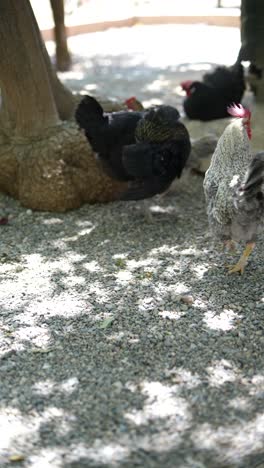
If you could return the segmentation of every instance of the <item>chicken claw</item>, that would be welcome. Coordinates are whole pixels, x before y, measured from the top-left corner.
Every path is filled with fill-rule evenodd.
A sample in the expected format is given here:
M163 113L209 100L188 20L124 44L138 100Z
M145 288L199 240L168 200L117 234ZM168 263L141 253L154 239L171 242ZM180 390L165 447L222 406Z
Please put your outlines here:
M237 264L234 266L229 267L229 271L228 273L230 274L238 272L242 274L243 274L250 255L254 248L255 244L256 243L248 243L244 251Z
M229 269L228 274L233 274L231 273L240 272L238 273L243 274L245 269L246 263L243 263L239 261L235 266L228 266Z

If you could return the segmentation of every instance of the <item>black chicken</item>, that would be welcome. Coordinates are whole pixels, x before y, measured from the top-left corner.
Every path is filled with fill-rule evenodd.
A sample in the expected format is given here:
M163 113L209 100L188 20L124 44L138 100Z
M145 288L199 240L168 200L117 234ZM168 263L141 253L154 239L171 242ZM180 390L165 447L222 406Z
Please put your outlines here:
M204 121L228 117L227 107L232 103L240 103L245 90L244 71L243 66L237 61L233 66L229 67L221 66L218 67L212 72L204 74L202 81L185 81L180 84L185 92L186 91L187 96L183 103L184 110L187 116L191 119L196 119Z
M167 190L174 179L181 176L182 171L190 154L191 146L189 134L186 128L179 120L179 112L173 107L164 105L151 108L148 110L139 112L127 111L114 112L110 114L104 112L97 100L90 96L85 96L76 110L75 117L78 124L84 131L88 140L106 172L112 177L119 180L128 182L128 188L121 197L122 200L137 200L151 197Z

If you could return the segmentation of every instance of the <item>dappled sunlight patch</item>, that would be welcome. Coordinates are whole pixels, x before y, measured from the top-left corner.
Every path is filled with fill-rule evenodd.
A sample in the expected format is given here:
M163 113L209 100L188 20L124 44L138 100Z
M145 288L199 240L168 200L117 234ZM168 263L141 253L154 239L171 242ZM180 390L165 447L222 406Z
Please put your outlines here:
M80 227L81 228L90 228L97 227L97 225L86 219L76 219L75 222L76 226Z
M197 308L202 310L206 310L208 306L208 302L199 298L195 299L194 300L194 301L192 305L192 307Z
M90 91L88 92L96 90L98 87L98 85L94 83L90 84L88 84L84 86L85 90Z
M50 225L63 224L63 219L54 217L50 217L52 218L43 218L42 220L42 224L46 225Z
M193 257L197 258L203 256L206 252L200 250L193 246L183 249L177 245L172 246L164 245L161 247L152 249L150 253L153 257L166 254L171 256L174 260L174 264L173 266L179 269L186 266L186 257L191 259ZM202 278L204 274L208 269L208 263L202 263L197 266L192 266L192 270L198 278ZM181 262L185 262L183 266Z
M43 260L41 254L33 253L32 254L24 255L24 259L26 260L28 267L34 269L38 267L42 266L43 262Z
M73 230L73 234L69 235L64 231L63 230L60 234L60 238L52 241L52 245L57 248L64 249L67 247L67 250L69 250L65 243L72 242L76 242L80 237L85 236L89 236L97 227L97 225L93 224L90 222L81 222L75 224L77 224L76 230Z
M155 299L151 296L152 297L148 296L150 297L145 296L144 298L139 299L137 303L138 305L138 309L141 311L149 310L153 310L155 308L156 302L155 304Z
M127 337L128 333L128 332L121 331L116 333L111 333L111 335L106 336L106 338L108 341L115 342L120 342Z
M49 379L44 379L46 380L39 381L34 384L32 388L33 393L38 395L47 396L51 395L53 393L56 386L55 382L54 382Z
M196 387L202 383L200 376L196 373L192 373L192 372L182 367L178 368L174 368L166 370L165 373L166 377L170 378L173 383L179 385L177 386L182 386L186 389L192 389Z
M124 269L127 268L127 260L128 254L126 253L119 254L121 253L117 254L114 254L112 258L113 258L113 262L116 267L120 269Z
M65 258L64 254L61 258L56 257L47 259L43 258L40 254L34 254L26 255L25 258L28 268L23 276L27 278L33 277L36 281L36 278L40 278L41 280L45 279L46 274L49 277L51 266L53 270L57 269L64 273L68 273L71 268L71 263L70 259L73 260L81 257L73 253L73 258L69 252Z
M180 252L181 255L188 256L193 257L191 256L196 256L196 257L201 255L202 254L200 250L199 250L195 247L188 247L190 248L182 249Z
M0 409L0 450L8 450L13 441L19 438L20 444L30 436L33 440L37 440L38 437L36 432L39 426L40 420L31 416L25 416L17 409L10 407L7 407Z
M202 279L205 273L207 273L210 267L207 263L203 263L192 267L192 271L193 271L198 279Z
M17 352L23 352L25 349L25 344L20 342L21 343L15 343L1 342L0 357L2 359L9 356L11 350L11 354L13 352L19 353Z
M50 406L43 411L40 416L40 423L43 427L43 425L48 425L52 426L53 430L57 435L64 436L71 430L71 423L76 420L75 416L67 412L60 408Z
M151 212L151 213L158 214L164 214L177 215L177 208L174 208L176 207L172 205L162 206L156 203L154 204L152 204L149 208Z
M92 463L99 463L103 465L114 466L116 463L124 461L126 457L130 455L130 449L120 444L116 443L111 443L102 440L96 439L93 445L90 447L85 446L83 443L73 445L71 448L70 453L67 457L67 461L72 462L80 463L82 459L89 464L89 460ZM88 464L85 466L89 466Z
M249 394L252 396L257 396L263 397L264 395L264 375L257 374L253 376L249 383Z
M79 384L79 381L77 377L71 377L61 382L58 386L59 390L66 394L70 394L74 392L78 388Z
M52 448L47 448L39 449L37 454L31 455L28 458L29 468L62 468L65 466L65 462L64 455L65 449L57 446L53 446Z
M121 60L118 63L120 69L126 69L126 68L142 66L142 64L144 61L144 54L138 53L133 54L135 55L129 55L123 56ZM132 68L131 72L131 76L138 76L140 75L140 71L135 69L133 70ZM117 50L116 55L117 58L119 54ZM117 73L115 77L119 77ZM122 75L118 78L121 78L123 74Z
M166 254L171 254L172 256L177 255L179 255L180 251L180 247L179 245L169 246L165 244L166 245L160 246L162 247L155 248L150 251L150 256L156 256Z
M170 292L171 298L173 300L177 300L179 299L179 295L187 293L189 291L189 287L184 283L179 281L176 282L178 283L169 286L167 289L168 292Z
M37 443L39 438L39 430L46 425L51 425L51 426L57 434L62 436L69 432L71 428L72 415L56 407L48 407L40 414L34 413L25 415L17 409L7 406L7 407L0 409L0 431L1 435L0 440L0 454L2 451L5 457L7 453L23 453L24 447L30 439L31 443ZM46 467L47 465L40 465Z
M175 271L178 270L178 272L181 268L181 263L178 261L174 261L172 265L169 265L165 267L160 275L160 276L162 279L173 280L173 279L175 276Z
M125 284L131 282L131 281L133 278L133 276L131 272L125 270L121 270L115 274L116 279L118 283Z
M84 277L77 276L75 275L70 275L72 276L64 277L63 279L63 283L65 286L66 287L72 287L80 285L85 285L87 281Z
M66 316L68 317L83 313L86 313L90 311L90 305L76 297L71 297L70 293L66 291L52 298L47 298L40 301L34 302L29 305L27 309L30 318L30 315L32 321L32 312L37 311L38 317L42 315L50 317L55 316ZM21 315L21 321L23 318L21 313Z
M19 341L24 342L28 341L29 342L33 345L40 348L48 348L48 347L51 342L51 335L50 331L48 327L44 325L42 326L38 326L34 325L36 326L27 326L21 327L13 333L14 338L19 342Z
M231 309L225 309L219 314L217 314L212 311L209 311L205 313L203 319L207 326L212 329L217 330L230 331L233 327L234 329L235 323L233 323L241 317L239 314L235 312Z
M92 227L88 227L81 229L79 229L78 234L79 237L86 236L84 235L88 235L97 227L95 226L90 226Z
M80 237L84 236L88 236L93 232L96 227L97 226L90 226L92 227L87 227L82 229L78 228L78 232L75 233L69 236L62 237L62 242L76 242Z
M239 31L235 28L223 28L215 26L208 26L203 24L189 25L167 25L138 25L132 28L124 28L120 29L112 28L105 32L98 32L69 37L69 46L73 54L81 56L83 60L89 60L94 57L104 58L106 56L117 59L120 57L120 63L123 57L132 57L138 55L145 66L162 68L173 67L183 73L197 71L210 70L215 63L226 63L232 64L234 61L234 50L238 50L240 45ZM224 29L227 41L232 41L232 46L228 49L219 47L217 51L214 44L221 43ZM197 53L192 38L197 36L199 47L199 63L197 63ZM50 54L54 54L54 46L51 40L47 42ZM177 54L172 53L173 44L184 44L184 47L177 47ZM208 45L208 33L209 27L211 36L214 40ZM63 80L69 76L68 72L61 74ZM89 37L89 47L87 47L87 37ZM115 14L120 14L120 4L119 9ZM142 50L142 44L145 46Z
M127 254L117 254L113 255L113 261L118 271L114 272L117 284L126 284L134 280L139 280L147 282L152 279L153 275L158 267L163 263L157 259L149 257L141 260L129 259Z
M144 100L142 103L145 108L146 108L156 105L162 105L163 103L163 101L161 99L157 98L150 98L152 99Z
M213 65L209 63L205 63L201 62L197 63L191 62L193 63L189 63L181 64L178 69L180 72L193 71L210 71L213 67Z
M59 383L53 381L49 379L42 380L35 383L32 388L34 394L38 395L47 396L60 392L64 394L69 395L76 391L79 385L79 381L77 377L71 377ZM47 409L48 413L46 414L50 414L50 411L54 415L61 416L61 411L54 407L53 410Z
M160 311L159 314L162 318L167 319L174 320L178 320L187 312L183 311L173 311L163 310L165 311Z
M229 463L242 463L244 458L254 454L260 450L263 450L264 444L264 413L255 416L249 421L244 421L237 424L230 424L227 426L221 426L217 428L215 426L208 423L202 424L194 432L191 437L194 444L198 451L207 450L216 452L222 464L226 462L230 467Z
M97 314L94 318L94 322L97 324L98 328L104 329L109 327L115 319L115 317L112 313L102 310L101 312L97 313Z
M141 383L141 392L146 398L143 409L141 410L135 410L125 414L125 418L137 425L141 425L146 424L153 420L167 418L174 421L177 424L183 429L186 426L190 419L190 414L186 400L177 395L177 386L168 386L158 382L145 382Z
M221 361L216 361L210 366L206 368L208 375L208 381L210 385L215 387L219 387L223 385L227 382L235 382L239 378L240 374L239 370L229 361L224 359L219 360Z
M86 284L86 288L87 294L94 296L94 299L100 304L104 304L110 301L111 299L111 295L112 291L107 291L103 284L99 281L95 281L91 284Z
M155 268L161 265L161 262L158 260L154 258L148 257L148 258L141 260L128 260L126 261L127 269L133 271L140 268L147 267L155 267Z
M102 269L99 265L98 261L92 260L94 261L84 263L83 262L82 267L89 271L89 272L94 273L101 271L102 271Z
M243 397L237 397L235 398L234 398L228 402L228 406L230 406L230 407L240 411L249 412L251 409L252 411L252 405L247 398Z
M136 444L137 448L142 449L146 451L151 453L151 452L163 454L170 451L174 451L182 442L184 438L185 432L188 429L189 425L187 421L176 422L170 419L167 421L171 421L173 425L173 429L167 425L165 428L159 427L158 431L152 434L146 434L141 437L137 437Z
M153 81L153 82L146 86L146 89L149 91L160 91L163 87L167 87L169 85L169 81L165 79L157 79Z

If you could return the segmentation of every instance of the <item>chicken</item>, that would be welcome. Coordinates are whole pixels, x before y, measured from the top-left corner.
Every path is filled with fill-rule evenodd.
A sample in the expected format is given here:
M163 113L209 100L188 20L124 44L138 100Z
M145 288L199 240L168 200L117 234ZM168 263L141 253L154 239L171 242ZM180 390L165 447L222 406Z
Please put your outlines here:
M264 152L252 156L250 148L251 130L250 122L251 112L240 105L233 105L228 108L229 114L238 118L229 124L220 138L212 158L210 166L205 175L204 182L204 189L207 206L208 220L214 235L224 241L227 246L232 247L233 242L244 241L247 245L236 266L230 268L230 273L238 272L243 273L249 256L255 245L257 234L264 226Z
M191 150L191 145L188 131L179 120L179 112L171 106L158 106L142 112L123 111L106 114L99 103L92 96L85 96L78 106L75 116L77 123L85 132L87 138L104 169L112 178L128 182L128 187L119 199L126 200L136 200L148 198L165 191L176 177L180 177Z
M187 96L183 103L184 110L187 116L191 119L196 119L206 121L227 117L228 116L227 107L231 102L238 103L241 101L245 89L244 72L243 66L239 63L235 63L232 67L218 66L213 72L204 74L202 81L185 81L181 83L182 89L186 92Z

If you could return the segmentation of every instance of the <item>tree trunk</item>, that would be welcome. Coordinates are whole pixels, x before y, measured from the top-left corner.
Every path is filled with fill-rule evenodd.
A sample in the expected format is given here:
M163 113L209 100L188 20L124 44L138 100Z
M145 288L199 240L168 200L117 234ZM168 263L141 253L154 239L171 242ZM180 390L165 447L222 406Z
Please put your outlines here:
M124 188L124 184L114 181L104 174L95 159L91 149L82 133L78 129L72 118L77 100L59 81L53 70L30 5L29 0L0 0L0 83L2 102L0 113L0 189L18 198L23 205L33 209L61 211L78 207L84 202L104 202L116 199Z
M39 30L38 25L36 20L32 8L31 11L31 21L34 26L36 35L39 43L39 46L42 52L52 88L54 97L59 115L62 120L66 120L73 117L74 111L76 104L76 99L68 89L61 83L56 74L55 70L52 65L46 48L42 37Z
M52 9L55 27L54 28L56 47L56 59L57 69L60 71L66 71L70 69L71 63L71 59L67 44L67 36L66 29L64 21L64 0L50 0L51 7Z

